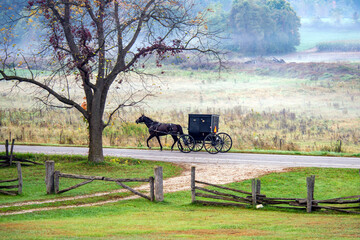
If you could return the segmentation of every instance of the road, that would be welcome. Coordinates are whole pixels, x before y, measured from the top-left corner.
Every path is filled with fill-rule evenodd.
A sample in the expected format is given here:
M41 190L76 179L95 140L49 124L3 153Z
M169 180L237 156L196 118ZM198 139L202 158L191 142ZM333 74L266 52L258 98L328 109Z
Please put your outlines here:
M283 155L265 154L226 153L211 154L204 152L199 152L183 153L176 151L142 150L132 149L114 149L104 148L104 154L108 156L123 157L128 157L140 159L161 161L179 163L191 163L218 164L242 164L267 165L289 167L317 167L340 168L353 168L360 169L360 158L338 157L312 156ZM88 152L88 148L72 147L59 147L37 146L30 146L14 145L14 152L54 154L75 154L86 155Z

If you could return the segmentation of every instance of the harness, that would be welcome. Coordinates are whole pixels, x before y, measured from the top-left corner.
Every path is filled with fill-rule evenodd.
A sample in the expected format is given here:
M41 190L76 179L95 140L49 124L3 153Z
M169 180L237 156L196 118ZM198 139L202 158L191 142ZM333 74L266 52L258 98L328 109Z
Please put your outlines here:
M173 126L178 126L175 124L171 124L173 123L168 124L169 126L167 128L167 132L158 130L159 126L163 123L155 122L154 123L151 127L155 127L155 129L151 130L157 133L167 134L172 135L178 135L181 133L178 131L173 131Z

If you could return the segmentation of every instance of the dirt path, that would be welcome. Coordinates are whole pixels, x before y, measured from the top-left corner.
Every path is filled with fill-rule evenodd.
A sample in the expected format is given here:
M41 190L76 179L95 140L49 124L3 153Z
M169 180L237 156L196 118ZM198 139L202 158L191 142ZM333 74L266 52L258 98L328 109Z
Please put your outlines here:
M181 165L184 169L183 173L179 176L164 180L164 193L174 192L179 191L190 190L190 172L191 166L196 166L196 179L198 180L215 184L223 184L241 181L257 177L273 172L281 172L285 171L285 168L276 166L273 167L269 166L237 165L228 164L230 165L204 164L183 164ZM32 209L20 211L16 211L4 213L0 213L0 216L22 214L41 211L46 211L72 208L79 207L86 207L102 205L115 202L139 198L139 196L130 196L128 197L120 198L86 204L54 207L40 207ZM127 190L121 189L115 191L70 197L40 201L32 201L9 204L4 205L0 205L1 208L31 205L38 205L57 202L95 197L107 195L112 193L123 192ZM135 188L138 190L148 190L149 188L148 184Z

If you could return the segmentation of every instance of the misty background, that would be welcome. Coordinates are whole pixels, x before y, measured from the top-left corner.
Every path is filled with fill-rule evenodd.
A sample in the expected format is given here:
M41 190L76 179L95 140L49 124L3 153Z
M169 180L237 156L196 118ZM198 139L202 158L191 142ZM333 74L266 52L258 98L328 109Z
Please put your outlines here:
M340 0L334 1L324 0L206 0L200 2L193 8L194 13L206 10L209 31L216 32L222 38L219 48L225 51L235 53L237 57L242 56L262 56L289 53L296 51L302 51L314 48L319 49L319 43L338 41L352 41L352 46L348 51L358 50L357 45L360 41L360 1L354 0ZM46 34L41 27L40 19L31 17L30 21L20 20L13 32L16 37L13 42L19 47L25 49L34 49L37 43L38 36ZM26 11L27 1L19 0L3 0L0 6L0 17L3 27L8 27L9 19L17 19L20 13Z

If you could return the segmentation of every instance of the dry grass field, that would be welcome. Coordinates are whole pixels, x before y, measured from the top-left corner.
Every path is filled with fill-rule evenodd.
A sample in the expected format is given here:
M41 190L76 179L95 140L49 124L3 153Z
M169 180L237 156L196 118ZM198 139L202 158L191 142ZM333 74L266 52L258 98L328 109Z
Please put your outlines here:
M155 96L148 98L139 107L120 111L112 125L104 130L104 145L124 147L144 147L147 136L147 130L145 126L133 123L142 112L160 122L180 123L186 130L188 113L213 113L220 114L220 130L229 133L233 139L235 148L242 150L251 149L263 149L338 152L360 153L360 63L328 63L322 62L277 64L265 59L257 59L255 64L246 64L235 61L227 63L227 68L220 73L212 69L212 64L192 64L168 65L161 69L152 69L152 73L159 77L148 80L153 87ZM30 96L34 90L23 84L22 89L11 90L11 83L0 83L0 139L15 138L18 142L31 143L74 144L87 145L87 129L82 117L73 110L45 109ZM117 90L111 94L119 99L122 93ZM170 145L173 141L169 138L164 138L165 145ZM109 101L109 108L117 102L115 98ZM135 78L132 85L139 86L139 82ZM77 98L82 101L80 94ZM155 140L152 145L157 146Z

